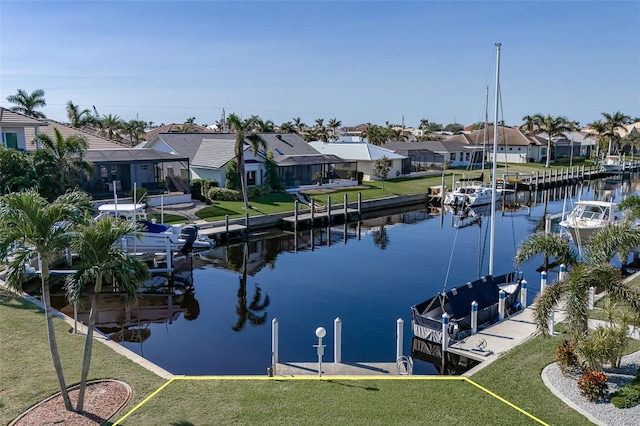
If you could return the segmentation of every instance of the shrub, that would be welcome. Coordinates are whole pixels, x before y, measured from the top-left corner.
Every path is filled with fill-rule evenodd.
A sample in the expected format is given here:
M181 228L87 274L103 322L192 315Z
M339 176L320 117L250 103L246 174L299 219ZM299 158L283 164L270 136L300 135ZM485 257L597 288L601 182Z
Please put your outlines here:
M583 396L587 399L592 402L597 400L606 398L608 394L608 388L607 375L604 373L599 371L587 370L579 379L577 384L581 394Z
M611 394L611 402L618 408L631 408L636 406L640 404L640 369L639 369L633 381L624 387Z
M354 179L355 178L357 174L356 170L350 169L346 172L348 178L350 179Z
M357 173L358 185L361 185L363 181L364 173L365 172L359 171Z
M190 187L192 199L203 201L204 196L203 195L203 180L201 179L194 179L191 181L191 185Z
M135 192L135 197L138 199L134 201L137 203L146 203L147 201L148 196L148 192L146 188L140 187L136 187ZM132 189L129 194L133 201L134 195L134 190Z
M228 201L242 201L243 197L241 192L234 190L225 188L213 187L208 190L207 195L208 200Z
M578 358L575 352L574 345L566 340L561 344L556 347L556 352L555 359L559 366L563 374L567 374L567 372L575 371L579 367Z
M268 185L261 185L259 186L253 186L248 188L247 191L247 196L250 200L251 199L258 197L269 195L272 191L270 186Z
M319 183L323 182L322 181L322 173L320 172L316 172L313 176L313 180Z

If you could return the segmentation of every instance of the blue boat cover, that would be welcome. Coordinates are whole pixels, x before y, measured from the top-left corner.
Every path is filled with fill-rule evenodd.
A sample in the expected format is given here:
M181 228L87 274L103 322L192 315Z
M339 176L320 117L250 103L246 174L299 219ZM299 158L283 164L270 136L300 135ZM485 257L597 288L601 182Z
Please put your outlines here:
M469 314L471 303L476 300L478 307L478 312L493 305L497 302L499 295L499 289L492 276L486 276L453 289L445 293L451 309L452 318L463 318Z
M143 231L154 233L163 233L167 231L170 227L170 225L160 224L155 224L149 221L138 221L138 223L141 227Z

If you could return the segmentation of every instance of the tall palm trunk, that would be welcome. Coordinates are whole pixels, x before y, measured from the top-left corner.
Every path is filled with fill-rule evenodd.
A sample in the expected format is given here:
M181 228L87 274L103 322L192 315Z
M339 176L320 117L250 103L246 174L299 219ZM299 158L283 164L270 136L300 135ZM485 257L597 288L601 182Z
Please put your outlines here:
M81 413L83 410L84 397L91 359L93 339L93 337L97 316L99 309L99 291L93 291L91 307L89 318L89 323L87 331L82 367L77 406L76 411ZM101 288L102 275L98 275L96 279L96 287Z
M73 409L69 396L65 381L54 329L53 320L53 311L51 306L49 285L48 281L50 273L49 272L49 260L44 256L41 257L41 278L43 299L45 314L47 322L47 330L50 349L52 359L60 387L66 410L72 411Z

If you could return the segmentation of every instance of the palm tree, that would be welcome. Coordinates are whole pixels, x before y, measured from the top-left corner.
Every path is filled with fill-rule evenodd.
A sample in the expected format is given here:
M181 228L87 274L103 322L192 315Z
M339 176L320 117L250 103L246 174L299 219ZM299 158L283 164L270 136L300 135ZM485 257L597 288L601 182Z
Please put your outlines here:
M50 203L35 191L30 189L24 192L11 193L0 198L0 255L5 258L10 247L16 245L20 248L13 252L13 258L10 262L7 270L6 281L9 287L21 292L25 274L25 265L35 256L39 258L42 298L42 302L44 306L51 357L54 365L64 403L67 410L73 410L69 397L65 382L53 324L53 313L51 305L49 285L50 265L68 245L71 237L70 230L72 224L82 221L87 213L93 210L89 198L83 192L75 191L66 193Z
M539 331L544 334L548 334L547 321L553 309L561 302L565 303L567 322L570 334L575 339L587 330L587 307L589 287L597 287L606 290L613 301L624 301L630 304L634 310L640 311L640 293L623 280L619 271L609 263L616 251L623 251L631 244L640 244L640 232L626 225L619 226L611 225L597 232L590 241L583 262L579 263L570 249L568 242L553 234L532 234L519 248L516 260L520 262L540 253L554 256L572 267L563 280L554 282L535 298L534 317ZM536 254L535 246L540 249Z
M297 117L293 119L293 123L296 130L298 134L302 134L304 131L305 127L307 127L307 125L303 122L302 121L300 117Z
M288 122L283 122L279 127L280 132L285 133L293 133L295 129L293 123L290 121L286 121Z
M111 217L106 217L93 222L79 225L75 230L71 243L71 247L79 256L80 260L75 273L68 277L66 283L67 293L71 302L78 303L85 292L89 292L91 296L91 306L85 343L77 407L75 411L82 412L87 379L91 361L93 334L99 309L99 296L105 279L113 280L125 294L128 303L134 302L138 294L138 289L149 277L149 270L145 264L133 256L128 254L114 244L127 234L135 233L135 225L129 221Z
M605 126L607 130L605 136L609 136L608 154L611 154L613 146L613 141L619 139L620 137L616 131L617 129L621 129L625 130L624 125L629 123L631 118L627 115L625 115L620 112L616 112L612 114L605 113L601 113L605 120Z
M80 110L80 107L69 100L66 105L67 116L69 120L71 126L75 128L81 128L86 126L95 124L95 119L90 110L86 109Z
M532 133L534 135L538 135L542 133L547 133L547 152L545 168L550 167L552 138L557 137L562 137L566 138L565 132L571 131L571 127L568 122L567 118L560 116L554 117L550 115L544 116L537 114L534 117L534 121L535 127Z
M135 120L131 120L123 123L122 129L131 143L133 147L141 141L145 134L146 123L143 121Z
M336 130L342 125L342 121L335 119L337 118L333 118L331 119L330 119L327 126L332 130L332 138L333 140L337 140L337 135Z
M519 126L519 130L523 131L526 134L532 134L536 128L537 126L537 117L541 117L541 114L537 113L539 114L532 115L534 116L528 115L524 116L522 119L524 123L523 124Z
M360 135L363 139L366 138L370 144L379 146L384 144L387 140L387 136L386 129L383 127L375 125L369 125Z
M596 160L600 160L600 154L604 149L605 134L607 133L607 129L605 124L602 120L597 120L592 123L587 124L594 131L587 133L587 137L596 136Z
M323 118L319 118L315 120L316 126L316 128L320 129L325 127L324 124L324 120Z
M89 146L87 139L81 135L73 135L65 138L61 133L57 127L54 127L54 139L45 134L38 134L34 141L42 146L37 155L39 156L34 156L34 165L41 170L51 167L55 178L54 182L57 188L40 188L41 192L45 191L51 194L50 199L52 199L76 185L79 180L81 175L90 176L93 171L93 165L84 158L85 152Z
M408 140L408 136L404 134L402 130L400 129L388 129L388 133L389 139L390 141L405 142Z
M555 258L554 264L563 263L567 265L575 265L578 261L577 254L571 248L567 240L558 234L539 232L530 235L524 240L518 249L515 259L517 263L522 263L537 255L543 253L544 259L541 269L546 272L549 268L549 258Z
M196 118L194 117L189 117L180 128L178 132L184 133L188 133L193 132Z
M117 115L108 114L110 115L103 115L99 122L98 126L100 127L99 135L105 137L109 140L120 140L120 135L118 134L122 131L123 125L123 120Z
M43 119L47 117L41 112L36 110L36 108L47 106L44 97L45 93L43 89L38 89L29 94L25 91L19 88L16 95L11 95L7 97L7 101L13 104L17 104L10 110L17 112L36 118Z
M421 119L418 127L420 130L427 131L429 130L429 120L427 119Z
M266 148L266 141L259 135L255 133L250 133L254 124L252 120L241 120L239 116L232 112L227 119L227 123L235 134L235 157L240 177L245 209L251 208L248 201L245 172L244 161L245 140L249 142L255 155L259 151L260 147Z

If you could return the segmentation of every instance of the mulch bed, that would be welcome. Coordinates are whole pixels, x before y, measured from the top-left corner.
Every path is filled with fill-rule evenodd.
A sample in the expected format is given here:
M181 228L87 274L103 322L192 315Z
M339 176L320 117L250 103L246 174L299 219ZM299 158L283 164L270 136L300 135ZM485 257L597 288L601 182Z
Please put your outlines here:
M12 422L9 426L41 425L90 426L100 425L113 417L131 398L132 392L130 387L126 383L114 380L90 381L85 391L84 409L82 413L66 410L62 396L58 393L32 407ZM78 387L74 386L68 391L73 407L77 405Z

